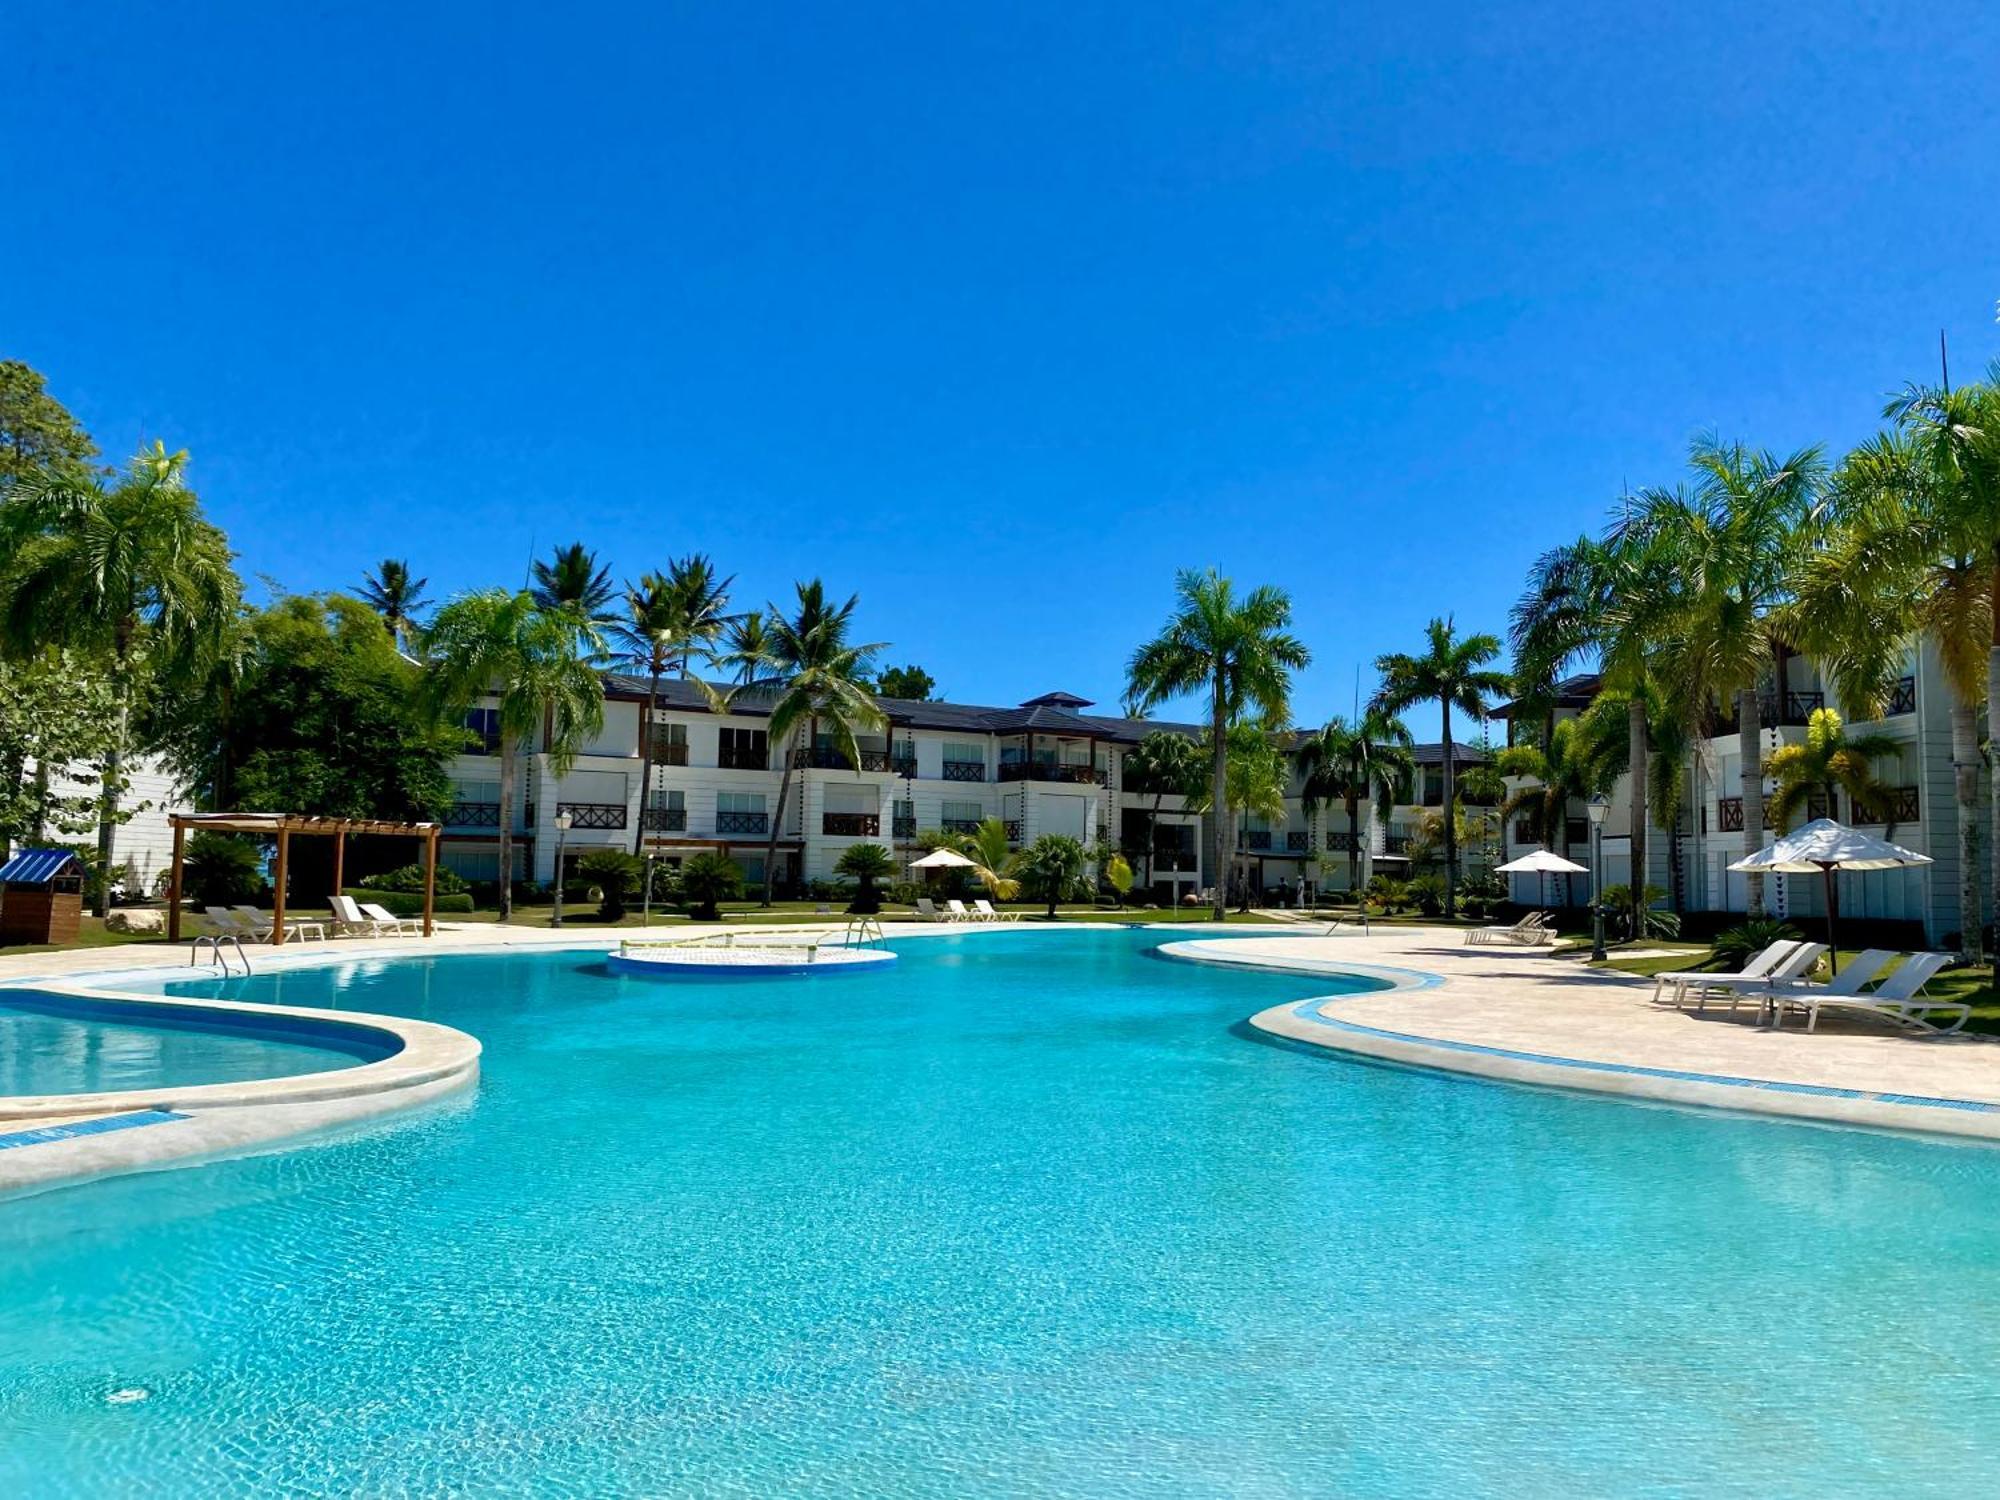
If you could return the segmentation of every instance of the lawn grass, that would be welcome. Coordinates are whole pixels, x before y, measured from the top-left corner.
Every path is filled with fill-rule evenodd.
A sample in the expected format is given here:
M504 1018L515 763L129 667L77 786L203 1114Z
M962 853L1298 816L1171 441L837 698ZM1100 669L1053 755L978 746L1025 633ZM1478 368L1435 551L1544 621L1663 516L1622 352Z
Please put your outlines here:
M165 938L156 935L119 933L108 930L100 918L87 914L81 916L78 940L67 944L36 944L0 946L0 954L6 956L146 944L165 945Z
M818 910L823 903L808 901L781 901L768 908L749 902L724 902L719 907L721 921L731 925L771 925L844 923L848 919L842 903L831 902L831 913ZM1059 922L1113 922L1122 923L1203 922L1209 920L1206 907L1191 911L1154 907L1110 909L1091 906L1061 906L1055 919ZM601 923L594 905L565 906L565 926L667 927L693 925L680 910L654 909L647 924L634 909L616 924ZM543 905L515 906L512 926L545 927L552 923L552 908ZM1001 905L1001 918L1011 921L1045 921L1045 907L1029 905ZM498 923L498 913L490 909L439 917L440 921L454 923ZM923 920L913 910L891 903L878 916L886 924ZM1254 913L1229 913L1226 919L1231 924L1280 925Z

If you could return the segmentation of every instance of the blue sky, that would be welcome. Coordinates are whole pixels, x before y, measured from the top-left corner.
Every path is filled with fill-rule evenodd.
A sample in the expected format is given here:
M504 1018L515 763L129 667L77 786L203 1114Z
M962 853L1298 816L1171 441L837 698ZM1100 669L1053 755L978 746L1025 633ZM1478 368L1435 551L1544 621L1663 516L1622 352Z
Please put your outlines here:
M349 586L382 555L406 555L439 593L520 579L530 550L581 537L627 575L689 550L710 551L755 603L814 573L862 595L864 627L963 701L1009 702L1057 687L1115 704L1127 654L1166 614L1174 569L1199 565L1290 588L1316 661L1295 695L1301 720L1348 708L1357 665L1415 642L1432 612L1498 630L1533 553L1598 521L1624 485L1674 480L1690 434L1706 428L1775 448L1865 436L1888 389L1934 374L1941 326L1965 375L1999 354L2000 12L1968 6L1123 5L93 7L14 8L0 25L9 83L0 93L0 353L38 366L113 454L156 436L193 451L197 486L253 574L298 591Z

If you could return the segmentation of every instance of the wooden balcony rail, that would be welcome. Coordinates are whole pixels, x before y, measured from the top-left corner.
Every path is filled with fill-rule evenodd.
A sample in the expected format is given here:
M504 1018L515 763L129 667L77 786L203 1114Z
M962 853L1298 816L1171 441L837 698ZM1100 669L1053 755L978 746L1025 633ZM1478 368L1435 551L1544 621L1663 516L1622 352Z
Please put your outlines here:
M716 815L716 829L718 836L729 835L766 835L769 830L769 814L760 811L719 810Z
M1243 830L1239 837L1239 847L1246 847L1251 850L1267 851L1271 849L1273 837L1271 830Z
M689 764L688 744L684 741L669 741L662 737L656 737L652 742L650 760L653 765L685 767Z
M941 820L940 826L944 831L965 834L977 833L981 819L946 818Z
M1878 809L1854 807L1852 820L1858 825L1879 825L1889 822L1902 823L1920 821L1920 788L1911 784L1891 789L1886 808Z
M558 817L566 813L571 817L571 828L576 829L610 830L627 827L628 810L625 804L559 802L556 809Z
M1385 836L1385 853L1394 854L1406 854L1410 845L1410 835L1392 833Z
M999 766L998 780L1002 782L1029 781L1106 784L1106 772L1089 765L1036 762L1011 762Z
M750 771L766 771L770 769L768 748L762 750L725 745L718 750L717 768Z
M1916 684L1913 676L1905 676L1899 679L1890 696L1886 711L1888 715L1898 715L1914 713L1916 706Z
M501 807L498 802L458 800L453 803L446 819L447 826L466 827L499 827Z
M643 828L649 831L668 832L685 832L687 825L687 816L685 807L647 807L643 815Z
M1288 852L1299 853L1309 852L1310 844L1310 836L1307 830L1288 830L1286 834L1286 848Z
M892 836L899 840L913 839L917 831L916 818L898 816L893 820Z
M1353 830L1327 830L1324 841L1326 850L1330 851L1347 852L1355 848L1355 839Z
M880 814L842 813L823 813L823 834L827 836L879 836L880 824Z
M1004 826L1009 843L1022 843L1024 833L1022 820L1005 820Z
M968 782L984 782L986 778L986 767L983 761L946 760L942 764L942 779L947 781Z

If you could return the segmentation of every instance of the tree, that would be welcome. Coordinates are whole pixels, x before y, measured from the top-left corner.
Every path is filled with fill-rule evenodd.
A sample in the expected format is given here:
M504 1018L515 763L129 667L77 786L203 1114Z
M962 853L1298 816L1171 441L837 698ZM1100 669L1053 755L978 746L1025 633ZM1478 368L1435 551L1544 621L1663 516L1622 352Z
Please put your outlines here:
M1302 806L1310 818L1322 803L1338 799L1344 804L1349 830L1349 890L1357 902L1361 900L1359 810L1362 801L1373 802L1377 817L1386 821L1398 787L1409 784L1416 774L1412 736L1401 720L1371 704L1355 725L1337 715L1298 746L1296 756L1302 780Z
M1020 853L1011 849L1006 823L998 818L988 818L981 821L973 833L959 836L953 844L958 852L973 860L973 873L995 901L1013 900L1019 893L1020 884L1014 873L1020 862Z
M1737 707L1745 840L1754 847L1762 827L1761 681L1767 669L1775 670L1781 693L1788 645L1777 627L1782 607L1790 598L1811 526L1823 471L1818 448L1804 449L1781 461L1769 453L1704 437L1692 447L1693 487L1644 490L1619 536L1683 581L1671 608L1649 624L1657 645L1653 661L1671 695L1692 717L1733 697ZM1747 909L1752 917L1763 915L1763 878L1749 875Z
M697 853L682 863L680 875L681 897L692 920L713 922L719 919L718 902L740 899L743 889L743 871L734 861L717 851L710 850Z
M876 678L875 691L882 697L911 701L933 701L937 699L935 678L916 664L900 667L885 667Z
M1226 915L1226 873L1231 858L1225 817L1228 731L1251 710L1275 724L1288 721L1290 674L1309 665L1310 651L1289 630L1292 608L1286 592L1263 585L1237 600L1231 582L1210 569L1204 573L1186 569L1176 576L1176 607L1157 636L1137 649L1128 665L1128 701L1143 712L1166 699L1201 691L1209 698L1210 804L1217 809L1212 844L1215 893L1211 917L1220 922Z
M383 559L374 572L365 574L359 596L362 601L379 613L394 639L400 644L413 641L420 634L421 626L416 614L432 602L423 594L428 578L412 578L407 560Z
M1496 764L1501 775L1527 781L1504 800L1499 810L1503 821L1517 818L1527 822L1544 849L1570 857L1568 809L1573 801L1584 801L1610 789L1621 769L1626 715L1622 704L1607 702L1575 718L1557 722L1545 746L1518 744L1500 751Z
M89 435L64 406L47 394L44 377L23 362L0 359L0 496L18 484L38 482L52 476L84 483L99 452Z
M1086 874L1088 858L1083 844L1072 836L1049 834L1038 838L1019 856L1018 869L1021 889L1025 894L1046 903L1046 917L1052 920L1056 917L1058 902L1089 899L1091 886Z
M648 689L639 742L641 758L641 810L634 833L633 854L643 851L646 828L646 811L652 790L656 708L659 682L684 640L685 621L670 581L655 571L625 589L625 617L611 628L623 662L647 674Z
M0 848L23 844L41 845L52 836L68 841L94 829L100 799L88 780L80 793L56 792L52 774L74 765L81 769L101 762L115 742L117 704L105 672L77 653L49 648L13 663L0 656L0 779Z
M424 702L440 720L460 716L489 696L496 700L500 740L499 903L502 922L512 918L512 826L515 786L522 747L541 732L551 774L565 776L583 746L603 728L603 689L600 677L578 653L579 644L588 638L588 624L565 604L543 609L527 591L512 594L496 589L462 596L441 608L425 635Z
M872 915L880 911L880 899L875 883L894 876L895 862L889 851L877 843L862 843L849 846L842 854L835 867L836 873L856 881L858 889L847 911L859 915Z
M766 673L772 660L773 638L764 612L752 610L734 618L725 631L722 646L714 658L714 665L726 672L732 682L739 686L751 683Z
M1399 714L1421 702L1437 702L1441 713L1444 807L1455 804L1455 747L1452 724L1453 708L1477 719L1485 719L1492 698L1507 693L1512 679L1486 665L1500 655L1500 639L1488 633L1458 638L1451 617L1432 619L1427 628L1427 650L1419 656L1391 652L1378 658L1375 666L1383 678L1372 706L1389 715ZM1444 827L1445 881L1444 915L1455 915L1457 875L1457 843L1454 822L1447 820Z
M197 676L223 625L235 612L239 588L225 537L203 517L199 501L185 483L187 456L156 443L133 458L125 478L108 488L92 479L45 475L18 486L0 506L0 634L11 654L33 653L53 644L105 659L117 706L113 739L102 760L97 865L107 872L115 868L114 845L133 721L149 685L176 685ZM102 916L108 904L108 881L94 903Z
M206 800L219 811L247 807L323 816L412 821L442 819L452 799L448 763L463 742L462 730L436 723L417 703L422 673L399 650L384 619L358 600L340 596L291 595L243 616L235 633L235 649L213 663L209 679L153 710L154 737L185 785L210 789Z
M1816 791L1825 797L1828 817L1835 817L1835 791L1845 791L1856 814L1868 814L1888 820L1892 799L1891 789L1876 776L1871 762L1876 757L1900 755L1902 743L1890 735L1849 735L1838 712L1823 707L1810 713L1805 742L1780 746L1769 758L1765 767L1777 785L1771 806L1773 825L1784 832Z
M1247 874L1239 868L1244 859L1241 819L1250 813L1274 819L1283 818L1290 769L1280 744L1281 736L1260 720L1236 724L1228 731L1225 755L1224 801L1219 809L1210 801L1211 789L1198 787L1189 804L1193 809L1211 814L1226 828L1230 857L1223 874L1224 883L1236 891L1241 907L1247 909L1250 895Z
M1124 789L1154 798L1147 820L1143 881L1148 892L1154 888L1154 862L1157 845L1157 824L1165 797L1177 796L1186 812L1190 798L1198 795L1205 761L1198 744L1183 734L1172 730L1152 730L1126 755L1121 769Z
M735 621L727 614L728 592L734 577L718 579L712 560L704 553L671 560L664 583L677 615L679 638L679 671L683 679L689 678L691 657L699 653L713 662L715 646Z
M595 554L579 541L557 549L547 562L536 560L532 566L533 585L531 591L534 604L544 612L569 612L592 631L615 622L613 607L616 595L609 568L599 566Z
M855 644L848 639L859 597L852 595L840 606L829 603L820 579L797 585L797 612L788 618L773 605L767 607L769 643L755 672L726 695L725 707L752 696L770 702L768 730L770 742L786 748L777 807L768 832L763 904L770 905L775 878L777 842L797 763L811 757L794 754L785 741L805 731L808 748L815 748L823 730L851 766L861 764L856 730L886 727L887 718L868 689L868 667L879 643Z
M600 890L599 919L606 924L616 924L625 917L629 897L643 877L643 863L620 849L599 848L584 854L575 867L577 876Z

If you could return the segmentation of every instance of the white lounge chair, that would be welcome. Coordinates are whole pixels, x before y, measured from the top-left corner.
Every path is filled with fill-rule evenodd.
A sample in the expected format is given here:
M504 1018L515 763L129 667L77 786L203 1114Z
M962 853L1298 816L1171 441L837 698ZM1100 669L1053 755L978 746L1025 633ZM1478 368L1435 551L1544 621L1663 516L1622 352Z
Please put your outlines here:
M399 916L377 903L357 903L360 912L379 926L387 926L391 932L401 935L407 932L412 935L422 935L422 923L420 919Z
M1002 920L1002 915L991 905L990 901L984 898L976 898L973 903L973 915L976 920L988 922L996 922Z
M1768 980L1775 968L1803 942L1798 939L1782 939L1772 943L1749 959L1739 973L1731 978ZM1674 1001L1677 1008L1684 1002L1686 989L1716 976L1687 971L1668 971L1656 975L1654 1002L1659 1002L1669 988L1675 991Z
M917 897L913 902L918 918L925 921L940 921L944 919L937 909L933 900L928 897Z
M325 924L315 918L287 917L286 924L287 937L326 939ZM273 914L249 905L240 904L231 908L267 940L273 930Z
M329 897L336 935L361 936L394 936L396 931L393 919L387 924L364 913L354 898L337 894Z
M1544 945L1554 940L1546 915L1541 912L1531 912L1510 927L1495 926L1467 929L1464 939L1465 945L1495 945L1508 944L1526 946Z
M947 910L946 921L965 922L973 921L973 917L960 899L952 898L947 900L946 906Z
M1797 1009L1807 1015L1807 1032L1815 1030L1820 1010L1829 1007L1862 1011L1898 1021L1928 1032L1947 1034L1960 1030L1970 1016L1970 1006L1961 1002L1924 1000L1919 996L1930 980L1950 962L1950 954L1920 953L1913 954L1871 994L1834 993L1834 985L1808 987L1772 995L1777 1025L1781 1027L1784 1010ZM1957 1017L1950 1026L1940 1027L1923 1018L1926 1014L1955 1011Z
M272 929L267 919L260 925L249 920L235 908L211 905L203 907L203 916L211 925L216 935L250 939L261 941L269 937Z
M1686 975L1688 982L1681 987L1676 1003L1677 1008L1690 992L1695 995L1697 1012L1705 1010L1706 999L1713 995L1729 995L1732 1013L1745 998L1762 1000L1765 994L1777 988L1802 980L1828 951L1826 944L1802 942L1785 955L1766 976L1750 976L1745 973Z

